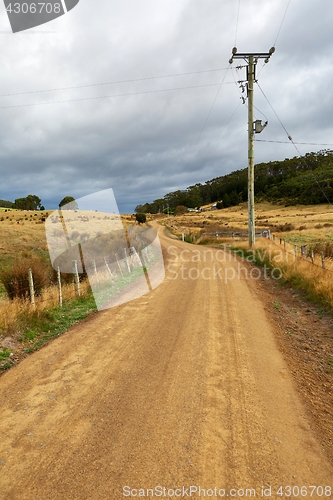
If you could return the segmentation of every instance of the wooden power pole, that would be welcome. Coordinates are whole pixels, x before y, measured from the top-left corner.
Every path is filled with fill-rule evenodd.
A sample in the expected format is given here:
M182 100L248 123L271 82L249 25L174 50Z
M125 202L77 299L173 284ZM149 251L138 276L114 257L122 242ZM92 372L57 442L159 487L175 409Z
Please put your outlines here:
M267 64L270 58L270 57L275 51L274 47L271 48L268 53L237 53L237 49L235 46L232 50L232 56L228 63L232 64L234 59L244 59L247 63L247 81L248 109L248 237L249 247L252 248L255 242L255 222L254 199L254 133L260 133L266 125L254 121L254 84L256 80L255 75L256 65L259 59L263 58Z

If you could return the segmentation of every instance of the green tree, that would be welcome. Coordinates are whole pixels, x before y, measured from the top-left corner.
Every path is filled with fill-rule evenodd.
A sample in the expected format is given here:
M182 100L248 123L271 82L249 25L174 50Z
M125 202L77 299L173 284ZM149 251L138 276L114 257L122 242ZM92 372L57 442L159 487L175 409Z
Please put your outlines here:
M67 204L66 209L71 210L76 210L78 209L78 205L75 199L76 198L74 198L70 196L67 196L63 198L59 204L59 208L61 208Z
M227 208L231 206L230 196L226 193L223 197L223 204L224 208Z
M144 213L136 213L136 220L139 224L147 222L146 221L146 214Z
M36 210L40 209L41 205L41 200L38 196L34 195L29 195L25 198L19 198L15 200L14 207L21 210Z
M14 203L6 200L0 200L0 206L3 208L14 208Z

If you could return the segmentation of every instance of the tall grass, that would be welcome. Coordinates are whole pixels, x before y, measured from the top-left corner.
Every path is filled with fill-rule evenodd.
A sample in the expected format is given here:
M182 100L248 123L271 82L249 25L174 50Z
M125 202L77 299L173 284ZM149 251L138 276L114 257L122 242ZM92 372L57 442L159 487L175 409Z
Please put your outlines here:
M55 285L44 289L39 297L35 297L35 305L33 306L29 299L16 297L12 300L5 298L0 298L0 334L6 336L13 336L15 337L22 336L26 330L40 326L41 331L43 328L43 322L49 319L53 310L59 307L59 300L58 289ZM62 295L64 303L72 301L76 298L73 284L66 284L62 286ZM88 298L91 294L90 286L88 281L83 281L80 285L81 299Z
M26 299L29 295L29 291L28 268L32 270L35 294L37 295L41 295L43 288L50 284L51 280L50 269L50 265L46 265L44 259L36 256L28 256L22 257L23 256L15 258L10 267L3 268L0 272L0 279L10 299L19 298Z
M326 269L322 269L321 264L321 258L315 255L315 266L309 258L304 259L300 254L295 255L292 250L293 246L287 246L286 250L283 245L277 245L267 239L257 240L253 250L248 250L248 243L237 243L237 247L246 252L246 255L253 254L253 261L257 264L280 268L282 272L283 281L290 284L295 287L306 292L308 298L327 306L333 313L333 263L329 260L325 260Z

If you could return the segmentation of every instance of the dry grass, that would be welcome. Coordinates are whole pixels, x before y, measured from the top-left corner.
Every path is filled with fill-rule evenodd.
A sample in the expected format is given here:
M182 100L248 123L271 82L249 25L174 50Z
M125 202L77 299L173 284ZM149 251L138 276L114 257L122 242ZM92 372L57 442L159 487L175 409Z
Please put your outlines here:
M13 336L17 337L17 333L22 333L31 323L40 320L46 313L59 305L59 295L57 286L52 286L43 290L41 296L35 298L35 306L31 304L30 299L22 299L16 298L12 300L5 298L0 299L0 334L8 336ZM62 293L63 301L67 301L75 298L74 284L67 284L62 286ZM81 298L87 296L90 291L90 286L88 281L83 281L80 285Z
M333 310L333 265L332 261L325 261L326 269L321 268L321 259L317 256L315 256L314 266L310 258L302 258L300 254L295 256L292 245L285 245L275 244L268 239L260 239L255 243L256 261L263 264L268 263L272 266L282 270L284 280L297 288L304 290L310 299L323 303ZM237 243L237 248L243 249L244 251L248 251L248 246L247 242Z
M53 211L20 211L19 210L0 210L0 271L10 268L16 260L25 261L37 259L45 263L45 273L50 267L45 228L45 220ZM28 299L15 300L8 300L4 285L0 282L0 335L11 336L12 334L16 337L18 332L23 331L31 322L36 321L59 304L58 290L56 286L50 286L42 289L41 295L35 297L36 306L32 307ZM75 297L74 285L70 283L65 284L68 279L73 280L73 275L62 275L63 283L62 289L63 301L65 302ZM125 215L120 217L125 227L135 224L135 218L130 215ZM88 280L80 283L82 296L88 295L90 288ZM97 219L100 225L100 214L94 212L93 217ZM55 281L54 272L51 278Z
M296 286L305 290L310 297L328 305L333 309L333 256L333 210L331 205L297 206L288 207L266 203L257 203L255 209L257 230L269 229L276 237L274 242L264 239L258 239L255 247L259 255L259 260L267 259L271 261L272 265L281 268L286 280ZM235 207L221 210L212 210L200 213L191 213L174 217L164 218L163 223L171 228L174 233L180 236L181 232L196 235L196 243L207 244L232 244L231 238L218 238L208 237L203 233L226 232L247 232L248 218L247 204L243 203ZM233 245L248 251L247 239L234 239ZM306 245L307 256L304 260L300 254L300 245ZM321 257L318 252L322 251L325 255L325 271L321 267ZM314 266L309 255L311 248L315 251L314 260ZM295 258L294 244L297 248L297 254ZM280 245L280 240L287 242Z

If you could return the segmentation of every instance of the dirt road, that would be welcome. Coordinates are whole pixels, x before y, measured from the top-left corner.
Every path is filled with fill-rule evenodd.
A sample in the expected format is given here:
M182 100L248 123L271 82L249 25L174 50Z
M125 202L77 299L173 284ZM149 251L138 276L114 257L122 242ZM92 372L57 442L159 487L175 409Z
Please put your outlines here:
M122 499L137 496L169 498L202 498L227 496L236 498L251 496L263 497L262 486L271 498L288 498L289 488L277 491L280 486L305 486L302 496L295 487L289 498L331 498L329 487L332 483L332 468L314 435L288 369L275 343L272 326L256 293L257 281L246 279L237 262L230 262L222 251L192 246L169 238L161 232L167 267L166 279L156 290L136 300L94 315L24 361L1 378L0 461L0 498L14 500Z

